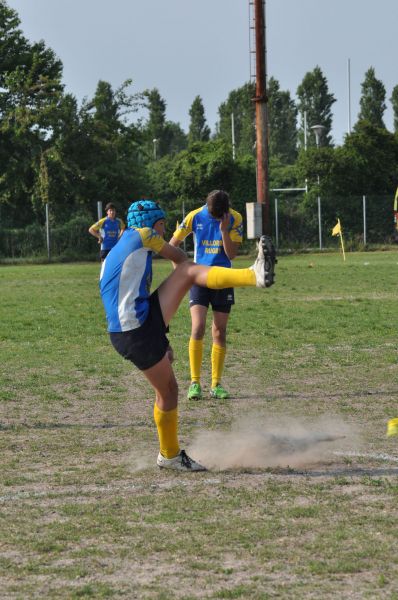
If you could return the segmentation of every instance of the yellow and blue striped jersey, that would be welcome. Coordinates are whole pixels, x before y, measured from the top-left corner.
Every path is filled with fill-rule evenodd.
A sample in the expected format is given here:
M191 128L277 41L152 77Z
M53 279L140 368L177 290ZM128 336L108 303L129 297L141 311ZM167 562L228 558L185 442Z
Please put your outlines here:
M99 231L101 235L101 250L110 250L117 242L119 238L120 232L125 229L125 225L122 219L119 218L111 219L108 217L104 217L95 223L92 227L95 231Z
M191 233L193 234L194 244L194 262L210 266L218 266L231 267L231 262L224 250L222 240L222 235L220 229L220 221L211 216L206 205L195 210L191 211L177 228L173 235L177 240L182 241ZM230 217L229 234L233 242L241 243L243 238L243 231L242 218L241 214L230 208L229 211Z

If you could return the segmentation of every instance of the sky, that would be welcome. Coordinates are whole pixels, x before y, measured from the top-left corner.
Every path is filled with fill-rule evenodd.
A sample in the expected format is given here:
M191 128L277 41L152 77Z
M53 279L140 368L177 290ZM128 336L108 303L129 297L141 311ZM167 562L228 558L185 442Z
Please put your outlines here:
M189 126L189 109L195 97L201 95L208 124L213 131L218 118L218 108L230 92L250 80L249 0L7 0L9 6L18 12L23 33L32 42L43 39L64 64L63 81L66 91L72 93L80 101L93 96L99 80L107 80L115 90L127 79L133 79L132 93L157 88L167 105L166 119L179 123L186 132ZM319 66L327 79L330 92L334 94L332 137L337 145L342 143L349 126L349 114L353 126L358 116L361 87L366 71L372 66L386 89L386 103L385 124L390 131L394 128L390 99L393 88L398 85L397 46L398 0L266 0L267 75L277 78L282 90L289 90L295 100L298 87L306 73ZM349 90L351 98L349 111Z

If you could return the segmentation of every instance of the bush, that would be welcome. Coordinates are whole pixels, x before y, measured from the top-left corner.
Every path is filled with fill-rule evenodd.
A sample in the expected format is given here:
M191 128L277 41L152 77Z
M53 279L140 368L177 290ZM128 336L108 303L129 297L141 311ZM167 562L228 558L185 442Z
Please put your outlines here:
M88 260L98 256L98 245L93 237L89 235L88 230L91 221L86 215L75 217L68 222L50 229L50 253L52 257L63 257L70 260ZM23 229L9 228L0 229L0 258L21 258L47 256L47 238L45 225L33 224Z

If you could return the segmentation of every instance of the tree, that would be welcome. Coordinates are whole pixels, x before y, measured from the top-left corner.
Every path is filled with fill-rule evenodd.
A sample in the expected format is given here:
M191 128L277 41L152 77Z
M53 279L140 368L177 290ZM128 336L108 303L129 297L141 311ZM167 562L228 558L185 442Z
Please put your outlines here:
M280 90L279 82L275 78L271 77L268 83L268 105L269 139L269 152L270 156L280 157L284 163L293 163L297 156L297 131L296 127L297 109L294 102L290 97L290 92Z
M385 87L381 81L376 78L374 67L370 67L365 74L365 79L361 85L362 93L360 100L360 111L358 117L358 121L367 121L375 127L386 128L382 118L386 108L385 100L386 96Z
M4 89L4 79L7 74L11 72L24 63L24 58L29 54L30 48L27 40L23 35L19 27L20 21L16 11L10 8L4 0L0 0L0 86Z
M53 128L57 118L58 107L63 95L62 76L62 64L51 49L47 48L43 41L30 45L19 29L20 21L15 11L9 9L5 2L0 1L0 85L2 89L0 96L0 155L1 159L0 184L0 202L7 206L6 215L10 223L16 222L20 225L31 222L34 216L32 201L32 193L35 183L35 175L40 168L41 155L53 133ZM42 206L38 206L39 213Z
M173 163L169 178L170 186L174 194L195 204L203 200L211 189L224 189L229 190L234 162L231 154L229 145L222 140L205 142L197 142L193 144L186 150L178 154Z
M140 99L140 95L125 94L126 87L132 83L130 79L115 91L108 82L100 81L97 86L96 93L91 101L84 103L80 111L80 128L78 150L79 154L78 165L81 180L80 193L91 206L95 206L97 201L107 202L112 201L116 203L119 208L127 207L129 197L140 194L143 185L144 165L141 159L142 133L139 128L132 124L128 125L123 121L123 115L135 110Z
M332 145L332 138L330 133L332 126L332 115L331 108L334 102L336 101L333 94L329 92L327 80L318 65L313 71L306 73L301 84L297 87L298 105L298 110L301 116L302 125L299 131L299 138L300 146L304 148L304 112L307 116L307 124L308 128L319 124L325 126L325 132L323 138L323 145L329 146ZM307 139L307 145L310 147L316 145L315 136L309 135Z
M199 141L208 141L210 137L210 130L206 123L205 113L203 104L202 100L200 96L196 96L193 102L189 111L190 119L190 124L189 128L188 139L189 143L193 143Z
M166 120L166 102L155 87L154 89L145 91L143 95L146 100L145 105L149 112L148 120L143 129L145 149L147 157L160 158L170 153L175 153L181 151L187 145L186 135L183 131L178 123L174 123Z
M356 165L356 179L352 192L360 194L378 194L391 193L391 189L395 189L398 178L398 142L394 134L367 121L360 121L356 124L355 131L350 135L346 136L344 150L347 154L347 172L351 162Z
M302 179L307 178L310 182L315 180L318 174L320 178L322 195L349 197L354 195L373 194L380 195L389 193L395 188L398 172L398 142L394 134L386 130L372 125L367 121L360 121L352 134L346 136L343 146L336 148L323 147L318 150L311 148L306 152L301 151L297 163L297 169Z
M255 122L255 108L253 100L255 93L255 84L250 82L237 89L232 91L225 102L220 105L218 110L219 116L219 121L217 125L217 136L229 143L232 141L231 124L231 114L234 114L234 124L235 142L237 155L252 154L255 141L256 141Z
M397 134L398 130L398 85L393 88L392 94L390 100L392 104L394 119L394 130Z

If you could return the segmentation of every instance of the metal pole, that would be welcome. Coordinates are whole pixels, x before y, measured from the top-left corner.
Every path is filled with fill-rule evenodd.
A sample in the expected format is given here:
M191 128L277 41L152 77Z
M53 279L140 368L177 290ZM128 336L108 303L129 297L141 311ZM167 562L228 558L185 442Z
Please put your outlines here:
M279 246L279 240L278 213L278 200L279 199L275 198L275 238L276 248L280 247Z
M269 205L268 155L267 116L267 103L266 84L267 80L266 69L266 21L265 17L266 11L266 4L265 0L254 0L256 55L256 95L254 99L256 110L256 141L257 163L257 202L263 205L262 218L262 232L270 234Z
M319 249L322 250L322 236L321 217L321 200L319 195L318 198L318 215L319 235Z
M350 62L350 58L348 58L347 68L348 86L348 133L351 134L351 83Z
M102 217L102 201L97 201L97 213L98 219L99 221Z
M363 236L364 246L366 246L367 242L366 220L366 197L367 196L363 195Z
M50 263L51 258L50 245L50 234L49 213L49 206L48 201L45 205L46 223L46 230L47 250L48 260Z
M304 111L304 149L307 150L307 139L308 135L307 124L307 111Z
M231 124L232 142L232 155L234 162L236 157L235 140L235 134L234 117L234 113L231 113Z

